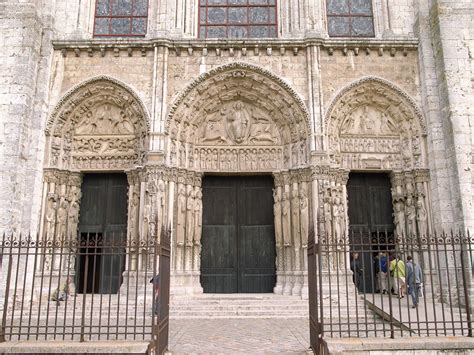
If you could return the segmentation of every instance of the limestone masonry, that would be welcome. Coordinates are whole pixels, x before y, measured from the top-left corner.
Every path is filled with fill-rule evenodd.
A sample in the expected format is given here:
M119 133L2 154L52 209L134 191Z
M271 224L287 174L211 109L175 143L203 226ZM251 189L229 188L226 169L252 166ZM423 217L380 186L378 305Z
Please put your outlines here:
M202 178L209 174L271 174L274 179L274 214L277 280L274 293L302 295L306 292L306 250L310 228L340 240L349 228L346 186L350 172L384 172L390 175L395 234L424 236L438 230L474 229L474 166L473 162L474 112L474 0L371 0L362 11L367 17L351 17L350 33L344 36L345 21L333 1L311 0L243 1L253 7L232 7L225 1L172 0L122 1L123 9L108 1L27 0L19 1L1 0L0 11L0 231L31 232L44 239L70 238L77 233L81 212L81 185L85 174L96 172L120 172L128 174L127 237L133 239L157 237L162 224L172 226L172 293L201 293L200 276L202 221ZM234 25L216 26L220 15L233 22L231 12L237 16ZM239 16L260 25L242 25Z

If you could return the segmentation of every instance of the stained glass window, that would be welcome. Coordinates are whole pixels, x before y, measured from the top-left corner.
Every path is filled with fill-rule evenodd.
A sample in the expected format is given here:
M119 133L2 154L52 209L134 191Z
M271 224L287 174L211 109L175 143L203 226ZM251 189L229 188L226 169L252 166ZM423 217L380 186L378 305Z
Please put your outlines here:
M374 30L372 6L372 0L327 0L327 8L328 28L329 36L334 37L371 37L375 36Z
M146 32L148 9L148 0L96 0L94 31L94 36L98 37L105 36L144 36Z
M200 38L254 38L277 37L277 23L276 0L199 0L199 34Z

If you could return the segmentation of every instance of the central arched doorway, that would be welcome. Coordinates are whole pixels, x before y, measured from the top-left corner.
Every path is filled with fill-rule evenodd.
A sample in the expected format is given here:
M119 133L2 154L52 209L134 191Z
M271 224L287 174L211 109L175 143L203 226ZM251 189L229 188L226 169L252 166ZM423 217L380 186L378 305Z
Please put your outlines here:
M276 256L272 190L274 185L272 175L250 176L211 176L203 177L203 217L201 269L201 284L205 293L267 293L272 292L276 282L276 274L275 261Z
M310 206L309 139L310 133L309 116L303 101L287 83L267 70L245 63L231 63L214 69L202 75L187 87L175 100L167 120L166 131L168 139L167 164L178 169L172 187L175 197L173 221L175 232L172 280L174 293L202 293L202 281L207 292L268 292L301 295L305 279L305 251L310 220ZM254 184L262 195L258 200L251 194L246 198L246 192ZM236 196L233 200L226 189ZM221 221L214 220L219 214Z

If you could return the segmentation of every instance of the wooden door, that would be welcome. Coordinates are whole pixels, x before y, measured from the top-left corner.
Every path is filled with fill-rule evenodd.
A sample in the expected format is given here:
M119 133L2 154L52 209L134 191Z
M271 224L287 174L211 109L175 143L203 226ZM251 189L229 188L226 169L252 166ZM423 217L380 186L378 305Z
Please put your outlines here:
M126 174L85 174L83 180L79 227L80 237L88 242L89 247L79 250L78 271L77 275L78 281L78 292L111 293L117 293L122 281L122 273L125 267L125 251L120 248L92 247L99 239L103 239L105 245L115 242L124 241L126 237L127 221L127 190L128 186ZM87 275L84 274L87 269Z
M222 177L210 176L203 179L203 222L201 276L201 283L205 292L214 293L259 293L272 292L276 281L275 270L275 260L276 256L273 215L272 178L267 176L249 177Z
M373 263L374 258L381 244L378 243L383 243L383 248L387 247L386 243L393 238L393 231L394 229L392 215L393 212L391 194L391 186L388 174L376 173L350 173L347 186L348 194L348 208L350 235L349 234L352 250L359 252L360 261L363 271L362 281L360 284L360 291L365 292L373 292L376 287Z

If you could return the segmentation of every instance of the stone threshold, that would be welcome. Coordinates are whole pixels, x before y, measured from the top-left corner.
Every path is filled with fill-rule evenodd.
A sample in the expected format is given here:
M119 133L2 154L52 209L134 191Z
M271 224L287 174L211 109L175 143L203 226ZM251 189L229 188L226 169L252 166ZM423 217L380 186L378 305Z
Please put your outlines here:
M149 342L145 341L89 341L85 342L71 341L13 341L0 343L0 354L11 353L62 353L66 354L77 353L121 353L146 354L148 348Z
M380 338L361 338L339 339L323 339L323 345L324 349L323 354L339 355L346 354L366 354L383 352L384 354L397 353L403 351L403 354L409 354L411 350L415 354L421 354L425 351L431 354L434 352L441 352L444 354L456 353L457 354L470 354L474 353L474 338L447 336L437 337L407 337L394 339Z

